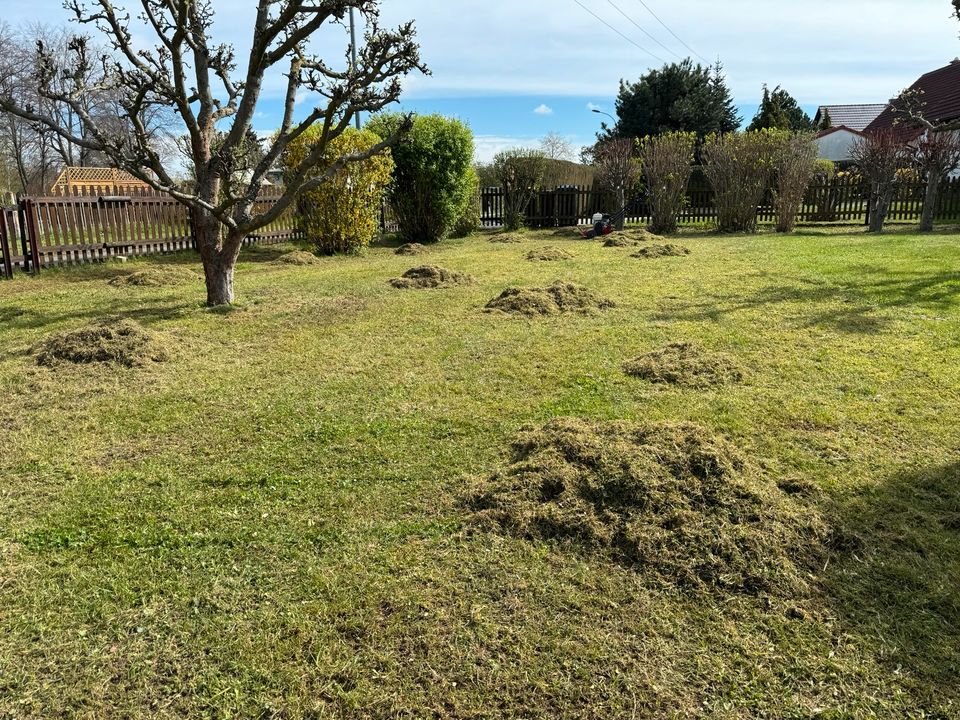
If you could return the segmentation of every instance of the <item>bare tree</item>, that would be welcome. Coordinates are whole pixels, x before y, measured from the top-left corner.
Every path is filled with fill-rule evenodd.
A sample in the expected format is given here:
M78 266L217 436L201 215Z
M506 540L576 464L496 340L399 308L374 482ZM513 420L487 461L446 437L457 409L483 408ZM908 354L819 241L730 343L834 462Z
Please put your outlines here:
M549 133L540 140L540 148L545 158L549 160L554 160L571 161L574 156L574 151L571 143L562 136L554 132Z
M869 232L882 232L898 181L897 171L908 166L909 152L900 133L893 129L875 131L856 141L851 150L851 158L870 185L870 205Z
M679 214L687 199L686 193L693 166L696 133L672 132L643 139L640 146L640 158L646 185L646 192L651 214L651 231L660 234L671 234L677 231Z
M818 147L813 133L785 134L780 140L774 155L774 172L776 183L774 194L774 204L776 212L776 231L782 233L789 233L794 231L797 216L802 206L804 197L817 171Z
M234 267L245 237L279 219L300 192L320 187L348 163L361 161L385 151L397 138L389 137L365 151L342 155L319 174L311 172L324 157L330 142L348 128L357 112L377 112L400 97L400 78L415 70L427 71L420 60L412 22L390 31L379 27L379 0L257 0L249 57L240 65L231 46L215 43L211 36L215 12L212 0L141 0L140 26L132 27L130 15L107 0L67 0L66 6L79 24L94 28L107 40L111 53L94 57L88 37L77 36L70 41L68 62L39 47L36 82L41 96L76 113L85 132L82 136L64 127L57 117L44 109L24 105L13 95L0 89L0 108L46 127L69 142L106 156L112 163L191 208L197 246L204 265L208 305L230 304L234 297ZM286 78L281 126L252 171L240 179L232 170L244 151L267 75L283 70ZM172 168L152 142L146 126L148 113L158 108L175 110L186 130L196 185L189 189L176 182ZM333 67L307 49L311 38L328 23L342 26L351 8L366 24L366 34L355 65L346 59L344 68ZM289 176L282 196L266 210L256 204L267 174L291 142L315 124L323 127L318 140ZM84 106L86 96L107 89L116 94L129 132L118 133L102 129ZM318 96L319 103L298 121L294 111L301 92ZM104 67L104 86L89 87L83 78L94 64ZM137 47L136 36L149 33L157 39L154 47Z
M915 153L916 163L926 178L926 188L920 230L924 232L932 231L938 202L941 183L945 179L960 166L960 132L936 132L928 130L917 143Z
M597 177L603 187L611 190L615 193L618 212L626 206L628 195L636 186L641 174L641 165L636 156L637 141L627 138L614 138L597 143L594 154L594 163L597 170ZM622 231L625 221L625 216L620 212L615 228Z
M503 190L504 202L504 225L507 230L517 230L523 225L528 207L541 188L544 176L546 162L542 152L523 148L515 148L498 153L495 157L493 165L495 174Z

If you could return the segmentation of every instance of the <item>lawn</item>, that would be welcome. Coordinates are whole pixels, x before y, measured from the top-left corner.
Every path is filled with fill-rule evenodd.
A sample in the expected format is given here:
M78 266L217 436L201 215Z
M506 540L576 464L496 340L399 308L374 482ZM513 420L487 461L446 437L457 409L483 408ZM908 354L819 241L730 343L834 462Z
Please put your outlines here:
M277 264L282 247L245 250L237 275L239 306L218 313L202 308L200 282L162 287L113 287L107 280L134 270L192 263L185 255L47 272L0 285L0 717L525 718L958 718L960 710L960 235L883 235L807 232L788 237L689 235L690 256L637 260L630 250L533 233L521 244L491 244L485 235L443 243L423 258L399 257L388 246L303 267ZM502 464L515 432L559 416L605 420L690 421L728 439L762 473L776 481L803 482L835 539L802 598L705 591L669 583L575 544L519 537L476 526L462 494ZM162 335L170 360L134 369L105 364L37 366L33 348L52 333L87 325L107 315L123 315ZM626 376L623 361L671 342L687 340L735 358L746 370L743 383L691 390ZM510 285L543 286L558 278L580 283L618 303L604 312L529 319L482 312L484 304ZM396 290L386 280L423 261L471 274L475 284L439 290ZM546 242L564 247L574 259L531 263L524 254Z

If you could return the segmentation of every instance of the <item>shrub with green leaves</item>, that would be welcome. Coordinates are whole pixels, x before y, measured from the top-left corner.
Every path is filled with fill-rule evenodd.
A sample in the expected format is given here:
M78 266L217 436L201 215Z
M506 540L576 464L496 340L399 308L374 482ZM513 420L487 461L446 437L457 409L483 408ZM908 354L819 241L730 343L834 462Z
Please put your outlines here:
M381 203L391 178L393 163L389 150L359 162L351 162L338 169L330 179L317 188L301 194L297 199L297 221L300 232L323 254L356 253L368 246L377 231ZM370 131L347 128L343 133L329 142L325 158L312 172L317 175L325 173L334 161L347 154L365 152L381 141L381 137ZM312 149L324 129L320 126L313 126L289 144L284 157L284 165L287 172L292 172Z
M468 172L468 200L454 226L451 235L456 238L466 237L478 231L481 227L480 177L474 168L470 168Z
M435 243L451 233L472 196L471 166L474 149L472 132L463 122L439 115L416 116L408 132L403 135L392 151L395 167L388 197L402 237L406 242ZM390 136L404 123L404 116L399 114L382 114L372 118L366 127L384 137Z
M494 172L503 190L504 206L503 211L504 215L503 220L505 227L508 231L520 229L523 225L528 207L541 189L546 169L546 159L542 151L520 148L515 148L498 153L494 160Z
M658 234L671 234L677 231L678 217L687 200L687 189L693 166L696 134L687 132L673 132L642 139L640 145L640 158L646 186L646 193L651 215L651 231Z
M702 151L704 171L714 190L717 216L717 229L721 232L755 232L757 228L757 210L769 186L774 168L774 160L778 139L778 131L762 130L707 136Z

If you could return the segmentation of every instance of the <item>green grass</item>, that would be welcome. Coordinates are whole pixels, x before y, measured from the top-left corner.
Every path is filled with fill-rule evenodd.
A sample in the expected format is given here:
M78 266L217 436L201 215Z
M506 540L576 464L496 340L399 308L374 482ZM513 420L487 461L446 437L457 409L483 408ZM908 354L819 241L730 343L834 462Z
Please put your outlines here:
M222 313L203 309L201 287L111 288L109 278L132 269L191 262L187 255L50 272L0 283L0 718L96 717L537 718L957 718L960 706L960 236L805 233L787 237L684 237L690 257L638 260L626 250L533 234L521 245L449 240L421 259L397 257L387 247L305 268L273 265L276 247L245 251L238 273L239 307ZM813 481L823 491L817 502L838 541L809 598L781 599L693 594L574 548L472 531L458 497L468 482L495 469L517 428L556 416L693 421L727 436L772 477ZM51 333L87 325L109 314L126 316L164 334L174 350L171 362L138 369L35 366L31 348ZM747 368L746 383L706 390L654 385L622 374L623 360L682 339L729 354ZM577 281L619 302L602 315L524 320L482 313L482 305L508 285L544 285L558 278ZM385 282L423 261L471 274L476 284L447 290L397 291ZM548 241L576 255L558 263L527 263L526 251Z

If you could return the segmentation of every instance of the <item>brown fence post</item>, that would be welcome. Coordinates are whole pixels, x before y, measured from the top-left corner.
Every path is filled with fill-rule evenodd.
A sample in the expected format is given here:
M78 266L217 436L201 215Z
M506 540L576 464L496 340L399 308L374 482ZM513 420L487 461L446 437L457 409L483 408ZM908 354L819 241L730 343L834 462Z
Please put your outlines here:
M26 235L28 236L30 247L30 254L33 273L38 274L41 268L39 249L39 230L35 203L32 199L28 198L24 200L23 206L26 223Z
M0 208L0 255L2 255L3 267L4 274L8 279L13 277L13 272L11 254L11 248L9 242L9 236L6 217L6 208Z

